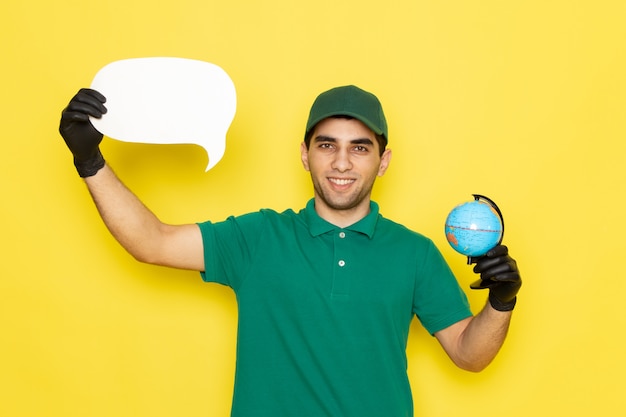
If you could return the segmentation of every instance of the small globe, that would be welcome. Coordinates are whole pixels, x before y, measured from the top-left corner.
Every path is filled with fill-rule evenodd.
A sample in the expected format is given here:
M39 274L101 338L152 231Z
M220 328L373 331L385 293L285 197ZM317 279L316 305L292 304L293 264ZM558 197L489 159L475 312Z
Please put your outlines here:
M477 199L477 200L463 203L455 207L449 214L445 223L445 234L447 240L454 250L464 255L471 257L476 257L483 256L500 242L503 234L503 225L501 217L491 204Z

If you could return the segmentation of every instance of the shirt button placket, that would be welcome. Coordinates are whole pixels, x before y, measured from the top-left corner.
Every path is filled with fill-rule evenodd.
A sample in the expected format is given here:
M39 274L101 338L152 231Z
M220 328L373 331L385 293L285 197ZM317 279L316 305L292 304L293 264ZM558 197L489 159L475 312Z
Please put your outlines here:
M345 257L346 252L345 248L347 244L345 231L340 231L335 236L334 243L335 257L336 263L334 269L332 296L335 297L347 297L349 294L349 279L347 269L346 271L347 263Z

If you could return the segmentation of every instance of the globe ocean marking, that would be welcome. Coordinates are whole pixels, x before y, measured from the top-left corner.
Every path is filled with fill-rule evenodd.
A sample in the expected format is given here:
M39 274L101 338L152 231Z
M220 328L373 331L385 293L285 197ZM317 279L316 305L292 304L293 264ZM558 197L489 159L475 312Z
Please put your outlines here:
M445 227L445 234L447 240L454 250L469 257L475 257L482 256L491 249L501 242L504 227L502 218L499 209L495 208L495 203L485 197L486 202L480 199L482 196L474 195L476 200L464 203L457 206L451 211L446 220Z

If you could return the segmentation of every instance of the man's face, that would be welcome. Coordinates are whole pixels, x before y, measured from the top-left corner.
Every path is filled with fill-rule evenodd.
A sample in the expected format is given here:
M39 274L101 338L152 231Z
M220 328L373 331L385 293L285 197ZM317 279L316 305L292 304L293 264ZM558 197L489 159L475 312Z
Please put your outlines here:
M355 119L329 118L322 121L316 126L308 149L304 143L300 146L303 165L311 174L316 200L316 209L320 215L328 220L328 216L355 216L354 220L357 221L369 212L371 190L377 176L382 176L387 169L392 153L388 148L380 157L379 146L373 132L361 122Z

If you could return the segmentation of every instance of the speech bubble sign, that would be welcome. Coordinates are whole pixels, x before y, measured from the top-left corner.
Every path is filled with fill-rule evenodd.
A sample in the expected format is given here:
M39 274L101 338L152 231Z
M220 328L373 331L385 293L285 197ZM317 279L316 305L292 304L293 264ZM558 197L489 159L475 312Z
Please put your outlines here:
M94 78L90 87L105 95L108 112L99 119L90 119L95 128L106 136L120 141L159 144L198 144L206 150L209 160L206 172L220 161L226 149L225 137L236 112L236 91L232 80L224 70L215 64L192 59L166 57L131 58L113 62L100 69Z

